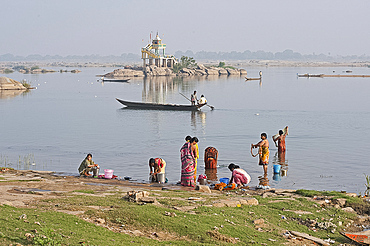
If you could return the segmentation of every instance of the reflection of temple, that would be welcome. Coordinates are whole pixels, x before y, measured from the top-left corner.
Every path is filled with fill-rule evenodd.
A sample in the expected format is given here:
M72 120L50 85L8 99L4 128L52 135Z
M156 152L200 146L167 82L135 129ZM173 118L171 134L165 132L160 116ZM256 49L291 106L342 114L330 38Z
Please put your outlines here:
M181 81L177 80L173 77L165 76L156 76L154 77L148 77L144 78L143 88L142 95L142 101L144 102L161 103L166 103L166 94L169 92L179 91L179 85Z

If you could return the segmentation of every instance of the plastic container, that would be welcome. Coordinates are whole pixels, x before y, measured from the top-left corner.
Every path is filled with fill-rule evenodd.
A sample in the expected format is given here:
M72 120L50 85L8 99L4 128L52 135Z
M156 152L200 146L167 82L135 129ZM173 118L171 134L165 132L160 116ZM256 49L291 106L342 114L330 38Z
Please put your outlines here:
M224 183L228 185L229 183L229 178L220 178L220 182Z
M273 165L273 169L274 173L280 173L280 171L281 165Z
M279 173L274 173L273 178L273 180L278 181L282 180L281 179L281 177Z
M165 177L165 173L158 173L157 176L157 181L160 183L165 183L166 179Z
M107 179L112 179L114 170L108 169L104 169L104 177Z

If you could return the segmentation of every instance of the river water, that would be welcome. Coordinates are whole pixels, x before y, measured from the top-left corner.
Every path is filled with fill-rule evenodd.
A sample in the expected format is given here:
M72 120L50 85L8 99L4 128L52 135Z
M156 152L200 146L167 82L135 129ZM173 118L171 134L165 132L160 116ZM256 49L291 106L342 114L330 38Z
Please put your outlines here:
M161 157L167 161L167 177L172 184L180 180L180 150L186 135L197 136L199 140L200 158L198 164L198 174L205 172L203 159L204 149L209 146L215 146L219 152L218 168L217 173L207 173L209 179L217 179L231 175L227 167L231 161L246 170L252 177L251 186L262 184L277 188L332 190L363 193L365 189L365 174L370 175L369 169L370 129L370 78L297 78L297 73L326 74L337 74L350 69L355 74L370 74L369 68L309 68L301 67L267 68L247 68L248 76L257 77L260 70L263 74L262 84L258 81L245 81L243 77L173 78L134 79L127 83L99 83L95 75L111 72L114 68L78 68L83 71L77 74L65 73L55 73L35 75L15 73L6 76L19 81L25 79L38 89L15 96L0 94L0 165L21 169L50 170L77 174L77 168L88 152L92 153L94 161L104 169L114 169L114 174L122 177L129 176L138 180L148 180L148 158ZM189 103L180 93L190 96L193 90L205 95L210 105L214 106L215 110L205 107L199 112L158 111L125 109L114 98L120 98L125 100L185 104ZM250 144L259 142L261 132L266 132L270 141L270 162L268 173L264 178L262 168L250 154ZM277 156L277 150L270 138L288 124L290 132L286 139L287 147L286 156L282 159ZM286 176L273 174L272 165L280 162ZM260 184L261 176L265 182Z

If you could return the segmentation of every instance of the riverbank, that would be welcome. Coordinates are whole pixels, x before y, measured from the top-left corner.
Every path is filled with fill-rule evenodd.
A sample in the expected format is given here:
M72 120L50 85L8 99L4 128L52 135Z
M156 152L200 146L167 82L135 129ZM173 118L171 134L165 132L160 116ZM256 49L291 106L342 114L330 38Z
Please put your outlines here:
M140 183L130 181L83 178L75 176L65 176L51 172L23 170L7 170L0 173L0 197L1 204L0 219L7 222L0 225L0 244L7 245L32 245L37 240L59 242L63 245L122 245L129 243L136 245L222 245L246 245L254 243L262 245L314 245L312 241L294 236L291 231L299 231L330 242L334 245L355 245L338 232L343 231L359 231L369 226L370 207L368 202L354 194L334 192L319 192L315 191L276 189L264 190L252 188L234 191L209 190L203 187L205 192L175 185ZM128 197L128 191L132 196Z

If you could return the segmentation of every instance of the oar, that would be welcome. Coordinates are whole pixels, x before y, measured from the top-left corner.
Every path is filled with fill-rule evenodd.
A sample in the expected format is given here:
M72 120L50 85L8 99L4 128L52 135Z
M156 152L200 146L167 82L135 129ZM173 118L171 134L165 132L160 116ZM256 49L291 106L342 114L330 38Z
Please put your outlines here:
M184 95L185 94L179 93L180 94L184 97L191 102L191 100ZM212 111L214 108L215 107L207 104L205 105L211 108Z
M187 99L187 100L191 102L191 100L184 95L185 94L179 93L181 95Z

